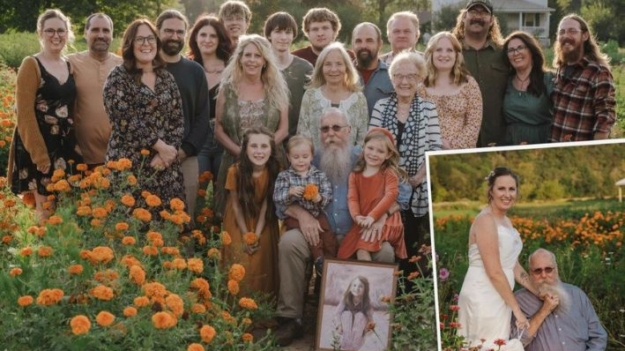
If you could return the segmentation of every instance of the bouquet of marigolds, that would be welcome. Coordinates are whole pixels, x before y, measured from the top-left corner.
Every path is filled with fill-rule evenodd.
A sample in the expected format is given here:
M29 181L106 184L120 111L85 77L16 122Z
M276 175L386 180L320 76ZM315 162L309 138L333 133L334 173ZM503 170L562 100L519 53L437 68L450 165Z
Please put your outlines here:
M272 309L257 296L241 296L238 283L245 277L245 269L240 264L224 265L221 260L221 248L231 242L226 232L193 230L186 240L192 240L193 250L186 250L190 243L182 243L180 234L191 218L184 212L184 202L178 199L165 203L157 196L138 188L138 179L157 176L154 172L123 158L92 171L88 171L86 165L75 165L73 174L55 172L48 206L55 211L44 225L39 225L20 200L4 190L0 193L0 230L3 236L0 251L0 311L0 350L13 350L264 350L275 349L268 337L255 341L250 330L255 321L270 318ZM5 178L0 179L4 189Z

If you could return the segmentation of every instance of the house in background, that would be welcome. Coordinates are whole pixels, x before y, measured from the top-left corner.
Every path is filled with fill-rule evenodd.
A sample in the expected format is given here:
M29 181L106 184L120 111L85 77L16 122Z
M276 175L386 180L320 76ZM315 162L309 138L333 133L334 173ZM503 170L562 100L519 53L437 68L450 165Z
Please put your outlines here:
M505 23L507 27L507 33L517 30L521 30L530 33L540 41L543 46L550 46L550 40L549 25L551 12L556 10L547 6L548 0L491 0L495 13L499 18L501 23ZM462 8L466 5L467 1L463 0L432 0L432 12L434 17L444 6L452 6Z

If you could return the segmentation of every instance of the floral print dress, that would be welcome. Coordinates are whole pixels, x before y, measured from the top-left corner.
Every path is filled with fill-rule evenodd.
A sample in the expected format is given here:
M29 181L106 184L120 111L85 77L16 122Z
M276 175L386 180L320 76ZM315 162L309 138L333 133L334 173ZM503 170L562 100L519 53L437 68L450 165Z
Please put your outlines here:
M35 57L42 78L36 93L34 109L37 123L47 149L51 165L48 173L39 172L23 142L16 127L13 140L14 164L12 171L11 189L16 195L26 191L36 191L40 194L47 195L46 185L50 183L54 169L60 169L67 172L72 160L76 163L82 162L82 158L76 151L77 140L75 136L73 115L71 110L76 96L76 89L75 82L70 70L69 61L67 65L70 73L66 82L61 84L56 77L47 72L39 60ZM19 122L19 110L18 112L18 124Z
M137 176L140 190L146 190L160 197L164 205L168 206L170 200L176 197L184 201L184 189L183 176L178 159L171 165L159 171L150 167L149 163L156 154L152 147L159 139L166 143L179 149L182 142L184 127L181 96L173 76L164 69L155 70L156 76L154 91L144 84L136 82L134 77L122 66L117 66L111 72L105 84L104 91L104 97L105 109L110 118L112 130L106 156L106 160L117 160L121 158L129 158L133 164L133 170ZM150 155L146 157L141 154L142 149L150 151Z

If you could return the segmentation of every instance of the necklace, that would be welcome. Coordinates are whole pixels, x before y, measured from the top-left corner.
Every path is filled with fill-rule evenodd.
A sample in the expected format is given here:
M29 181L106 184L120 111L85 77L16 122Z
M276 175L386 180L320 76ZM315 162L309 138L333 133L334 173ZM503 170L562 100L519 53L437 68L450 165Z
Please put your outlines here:
M525 79L521 79L517 73L515 76L518 81L523 84L524 83L525 83L530 79L530 75L528 75Z
M208 70L210 69L204 69L206 73L211 74L221 73L223 72L223 68L219 68L221 69L214 69Z

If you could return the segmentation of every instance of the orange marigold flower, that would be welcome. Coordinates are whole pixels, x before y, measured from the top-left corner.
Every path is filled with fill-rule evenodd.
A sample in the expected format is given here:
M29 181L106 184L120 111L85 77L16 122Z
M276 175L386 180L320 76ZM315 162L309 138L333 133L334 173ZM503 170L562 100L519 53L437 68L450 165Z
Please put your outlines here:
M242 340L247 343L251 343L253 340L254 339L252 334L248 333L244 333L242 336Z
M222 245L227 246L231 244L232 242L232 240L228 232L224 231L221 233L221 237Z
M21 248L20 255L23 256L28 256L32 255L33 251L31 247L26 247L22 249Z
M137 259L131 255L126 255L119 261L123 264L128 267L130 267L134 265L137 265L141 266L141 262Z
M10 235L6 235L2 237L2 243L7 244L8 244L12 241L13 237Z
M146 235L146 237L148 241L152 242L158 239L161 240L163 239L162 234L158 232L154 231L149 231Z
M205 351L204 347L201 344L197 343L193 343L188 346L187 351Z
M122 244L125 245L129 246L130 245L134 245L136 243L136 239L133 237L130 236L126 236L122 238Z
M89 252L88 258L92 264L98 264L96 263L104 264L108 263L114 259L114 254L113 250L109 247L103 246L98 246Z
M165 302L166 306L178 317L182 316L182 315L184 311L184 302L181 297L175 294L171 294L166 297Z
M93 227L101 227L103 224L101 220L95 218L90 221L90 225Z
M144 284L142 288L145 293L147 297L155 297L164 298L164 297L167 293L166 287L160 283L156 282L155 282Z
M103 285L99 285L89 291L89 294L100 300L107 301L111 300L114 296L114 294L113 290L109 287Z
M202 314L206 312L206 308L204 305L197 303L196 303L191 306L191 312L197 314Z
M210 259L219 260L221 259L221 253L218 249L214 248L212 248L208 250L207 255Z
M54 250L51 247L47 246L43 246L38 249L38 256L43 258L48 257L49 257L53 254Z
M317 185L310 183L305 186L304 192L302 196L305 199L311 201L319 194L319 190Z
M148 222L151 221L152 217L150 212L142 208L137 208L133 210L133 216L138 219L144 222Z
M52 182L56 182L64 178L65 177L65 173L64 170L60 169L55 169L52 176L51 180Z
M176 247L163 247L160 251L164 254L168 254L174 256L179 256L180 254L180 252L178 248Z
M67 192L71 190L71 187L68 181L64 179L62 179L54 183L54 191L63 192Z
M239 306L246 309L254 310L258 308L257 304L256 303L253 299L244 297L239 300Z
M154 256L158 255L158 248L154 246L144 246L142 250L144 254L150 256Z
M161 210L159 213L160 217L166 220L169 220L171 217L172 216L171 213L166 210Z
M252 320L250 318L244 317L241 321L242 324L248 326L252 324Z
M229 279L234 280L238 282L242 281L242 280L245 276L245 267L240 264L233 264L230 269L229 272Z
M420 260L421 258L421 256L419 256L413 255L409 260L410 263L414 263Z
M150 155L150 151L146 149L142 149L140 152L142 156L148 156Z
M170 200L170 209L174 211L183 211L185 207L185 205L183 201L177 198L174 198Z
M81 163L80 163L76 165L76 170L82 172L87 171L88 169L88 168L87 164Z
M56 225L62 223L63 223L63 221L61 217L54 215L49 217L47 223L51 225Z
M12 268L9 273L11 277L14 277L22 274L23 272L24 271L20 268Z
M118 169L119 171L123 171L131 168L132 166L132 162L130 159L126 158L122 158L118 160L118 165L117 163Z
M140 266L136 265L130 267L129 274L131 279L135 284L139 285L143 285L145 282L146 273L145 272Z
M236 295L238 294L240 289L237 281L230 279L227 284L228 290L232 295Z
M215 337L216 333L215 329L212 326L208 325L203 325L200 329L200 335L202 339L202 341L206 343L210 343L213 339Z
M102 207L96 207L92 209L92 214L94 218L102 218L106 217L108 213L106 209Z
M79 264L73 264L75 265L70 265L68 268L68 273L70 274L77 275L82 273L83 271L83 266Z
M182 216L176 214L169 216L169 220L175 224L180 225L184 223L184 220Z
M25 307L30 305L34 302L34 298L32 296L26 295L24 296L20 296L17 301L18 305L22 307Z
M156 312L152 317L152 321L156 329L165 329L170 328L176 325L177 321L170 313L164 312Z
M245 244L249 245L253 245L257 243L259 238L255 233L251 232L246 232L243 237L244 241Z
M136 202L133 196L129 194L126 194L121 197L121 203L124 205L128 207L132 207L134 206Z
M129 318L134 316L137 314L137 310L135 307L129 306L125 308L124 307L123 314L124 316Z
M172 267L179 270L183 270L183 269L187 268L187 264L185 260L181 258L175 258L172 262Z
M202 259L196 258L189 258L187 262L187 266L189 270L195 273L199 274L203 272L204 266Z
M207 299L211 297L209 282L202 278L196 278L190 283L190 287L193 289L197 290L200 296L200 297L205 298Z
M407 277L408 280L412 280L418 277L419 276L419 272L418 271L414 271L410 273Z
M146 190L142 190L144 191L141 191L141 195L144 199L151 195L152 194L148 191Z
M151 207L156 207L161 205L162 204L161 200L158 196L154 195L150 194L152 195L147 196L145 200L146 200L146 204Z
M135 306L140 307L144 307L148 306L150 302L148 297L144 296L142 296L134 298L133 302Z
M91 323L88 317L87 317L83 315L78 315L74 317L70 320L70 325L72 329L72 333L75 335L87 334L89 331L91 327Z
M27 206L30 207L34 207L36 204L35 196L34 193L30 192L26 192L22 198L22 202Z
M37 298L37 304L39 305L48 306L53 305L57 303L61 300L64 295L63 291L59 289L43 289Z
M79 206L76 211L76 214L81 217L90 216L92 212L92 210L90 206Z
M115 316L109 312L107 311L102 311L97 314L96 318L96 322L101 326L106 327L110 326L114 321L115 320Z
M133 186L137 184L137 178L133 175L128 175L127 177L127 181L129 185Z

